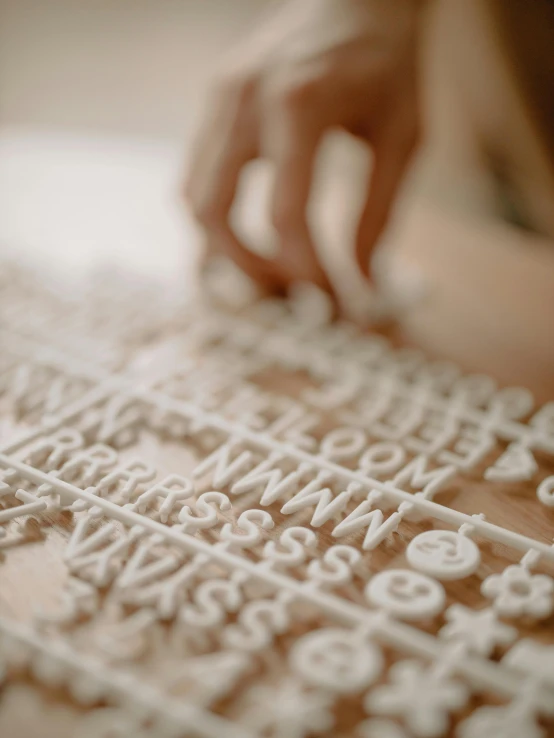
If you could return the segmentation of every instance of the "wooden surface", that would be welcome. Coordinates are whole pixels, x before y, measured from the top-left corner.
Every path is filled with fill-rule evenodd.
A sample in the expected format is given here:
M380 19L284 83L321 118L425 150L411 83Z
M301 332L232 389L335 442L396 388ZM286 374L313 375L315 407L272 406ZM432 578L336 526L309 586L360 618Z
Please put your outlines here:
M74 522L70 514L48 516L29 523L3 543L0 570L0 616L30 625L39 610L55 612L60 608L62 591L69 573L61 558ZM528 482L511 484L484 482L483 472L506 447L499 442L474 470L458 474L436 498L442 504L469 515L483 513L488 521L548 545L553 541L554 511L538 503L535 490L542 479L554 472L552 456L537 454L539 469ZM122 662L106 646L105 637L112 627L133 612L107 603L104 611L92 618L81 618L67 627L43 626L44 638L63 635L79 653L96 655L117 670L121 668L158 687L187 657L217 650L218 632L211 633L209 646L193 630L191 642L171 647L170 629L147 631L146 645ZM85 716L64 689L44 689L27 672L15 672L0 701L0 735L30 738L38 734L62 738L80 734ZM205 454L191 438L170 439L148 422L139 425L128 441L108 443L120 449L120 462L138 457L156 466L159 480L169 473L187 475ZM132 384L148 382L160 373L182 365L190 351L179 337L180 331L170 325L140 340L133 331L132 322L123 336L125 344L123 371L134 378ZM249 709L249 690L256 685L277 685L287 668L286 659L291 644L308 626L301 622L255 658L254 674L244 679L231 698L217 704L215 710L233 720ZM341 598L363 605L363 588L371 576L387 568L406 567L405 546L418 532L444 526L428 518L420 522L404 522L399 535L363 556L363 564L352 583L340 591ZM478 610L486 606L488 601L480 592L480 584L488 575L518 561L521 554L477 537L484 560L475 574L460 581L445 583L448 604L459 602ZM306 387L314 383L303 372L287 371L276 363L275 368L251 375L248 382L276 397L299 398ZM40 404L33 410L25 410L25 396L14 401L14 390L9 384L2 401L3 448L16 433L34 426L41 414ZM338 702L338 727L321 735L345 738L355 735L354 726L362 714L356 697ZM538 623L526 618L517 621L520 638L530 637L544 644L554 645L554 626L552 617ZM274 540L290 524L309 526L311 510L287 516L280 513L281 503L267 507L277 525L263 540ZM241 510L258 506L252 496L233 498L233 516L222 515L221 522L234 521ZM187 399L190 389L173 381L159 386L172 397ZM70 351L72 344L71 331L63 329L49 338L52 344ZM334 542L330 534L334 524L327 524L318 530L320 555ZM333 416L324 414L312 435L319 439L338 422ZM435 633L445 623L442 616L415 625L426 632ZM480 701L496 703L494 698L482 693L470 703L468 710L476 709ZM360 549L362 538L355 533L340 541ZM328 620L310 614L309 628L325 626ZM402 652L386 648L388 664L397 661ZM545 560L538 569L554 575L554 566ZM212 544L218 539L212 530L199 536ZM191 694L186 684L174 694L185 699ZM262 544L252 551L254 561L262 555ZM195 357L202 363L210 359L210 351ZM395 330L390 336L395 344L403 345ZM467 712L457 712L452 730ZM73 427L82 427L85 418L76 417ZM26 458L24 448L14 458ZM303 577L302 566L294 576ZM228 337L232 346L234 337L231 331ZM547 735L554 735L552 726Z
M40 3L4 1L0 6L0 238L7 248L37 263L62 269L68 284L105 265L171 281L177 273L190 275L185 289L194 289L195 228L182 213L175 192L184 163L183 148L218 53L251 17L251 4L233 3L233 14L222 13L220 3L124 3L76 4L58 0ZM421 347L433 357L456 360L467 371L492 374L501 384L530 386L540 402L554 400L554 250L550 242L524 234L494 220L475 178L464 178L476 152L466 145L467 123L457 106L459 85L442 80L439 104L440 132L415 184L398 212L390 240L394 247L394 275L412 277L424 287L425 300L403 314L393 340ZM68 573L60 558L72 522L60 517L47 526L28 525L17 543L0 547L0 615L29 624L36 606L55 611ZM509 485L482 481L486 460L476 469L455 479L439 501L468 514L484 513L488 520L550 545L554 537L554 514L536 501L536 485L554 470L551 458L543 457L537 474L528 482ZM365 174L358 151L347 148L331 154L315 211L323 251L348 292L361 290L345 258ZM71 738L79 735L83 714L65 690L45 689L25 672L3 689L0 701L0 738ZM189 473L198 457L191 444L169 440L145 428L136 441L121 452L125 458L139 453L157 465L160 477L169 472ZM479 582L517 557L498 546L481 543L485 560L475 576L447 585L448 601L484 607ZM410 523L392 543L364 558L365 569L347 596L361 603L364 581L381 568L404 565L405 543L428 523ZM281 638L244 683L245 692L258 680L272 684L285 670L283 656L290 644ZM0 446L38 420L15 408L13 398L0 397ZM155 684L174 663L155 642L144 659L133 665L142 675L150 671ZM296 396L305 378L276 372L253 380L274 393ZM247 199L243 219L258 239L267 185ZM104 626L83 621L69 634L83 649L100 654L96 639ZM340 705L340 731L331 732L332 738L353 737L352 722L360 717L359 702ZM538 625L523 621L519 633L553 645L554 622L551 617ZM217 708L231 717L246 707L238 694ZM274 536L286 522L277 509L270 509L278 523ZM433 633L443 624L440 618L421 627ZM330 543L329 530L320 531L322 551ZM141 354L143 373L149 374L148 351ZM469 707L494 699L481 694ZM135 136L158 137L164 141L146 141ZM293 523L303 525L308 517L299 515ZM42 337L54 342L54 333Z

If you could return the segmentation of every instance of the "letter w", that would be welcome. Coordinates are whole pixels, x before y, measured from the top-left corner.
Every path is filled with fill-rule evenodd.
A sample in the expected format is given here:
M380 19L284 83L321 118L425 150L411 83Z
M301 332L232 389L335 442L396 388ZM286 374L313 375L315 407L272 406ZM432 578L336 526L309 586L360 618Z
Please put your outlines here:
M395 512L386 520L384 520L384 513L379 509L371 509L373 505L373 500L367 499L359 504L355 510L336 526L332 532L332 536L338 538L354 533L368 526L362 547L365 550L372 550L378 546L387 536L396 531L403 517L401 513Z
M234 483L230 490L232 494L241 494L264 487L259 504L264 506L271 505L278 499L293 490L308 469L307 465L301 465L294 471L283 478L284 473L280 468L272 468L285 457L279 453L272 455L249 472L240 480Z
M201 477L213 468L212 486L216 489L220 489L230 484L235 477L245 472L247 467L251 464L252 453L246 450L241 452L235 459L231 461L231 454L235 447L235 444L227 442L218 448L198 465L193 472L193 477L197 479Z

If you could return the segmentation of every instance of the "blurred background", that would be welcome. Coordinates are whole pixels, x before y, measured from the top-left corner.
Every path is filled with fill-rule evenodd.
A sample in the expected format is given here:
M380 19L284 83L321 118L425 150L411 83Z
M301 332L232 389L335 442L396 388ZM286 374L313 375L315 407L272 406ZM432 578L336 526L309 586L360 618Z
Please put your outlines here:
M260 0L241 0L231 3L207 0L0 0L0 239L5 247L32 252L33 257L56 260L63 269L88 269L96 260L115 259L132 269L156 269L167 274L190 253L182 246L192 241L178 198L179 180L185 165L184 156L194 117L220 53L263 6Z
M160 268L177 258L181 244L189 250L194 239L189 221L178 203L179 186L194 129L223 53L239 41L268 9L271 0L34 0L0 0L0 239L5 244L54 258L60 253L62 266L88 265L90 259L121 256L128 267ZM357 184L366 171L360 169L359 156L343 141L330 167L336 175L332 209L336 214L321 230L337 234L330 240L343 241L349 236L348 213L356 211ZM450 98L442 107L450 116L445 152L460 150L456 96L441 94ZM250 202L246 219L251 225L261 209ZM425 179L420 165L419 190L425 189ZM428 136L436 148L441 136ZM433 189L444 197L444 183ZM159 257L167 250L168 260Z
M267 4L267 0L53 0L1 0L0 55L1 120L3 126L31 126L70 131L182 141L190 127L191 111L203 95L206 83L213 73L222 50L240 36Z
M0 0L0 244L5 253L29 254L35 262L55 263L72 278L102 260L165 278L193 274L198 236L180 201L179 188L194 128L222 52L242 37L270 3L263 0ZM491 41L495 29L480 0L459 3L438 2L429 17L422 59L425 144L408 182L387 240L392 243L393 274L416 274L432 297L403 319L406 338L435 355L455 359L468 369L493 373L503 383L529 384L541 397L551 397L554 372L554 289L554 250L541 228L521 228L498 191L498 182L483 165L483 142L499 136L525 181L535 184L528 171L541 152L527 143L529 121L516 100L513 77ZM364 172L356 146L344 140L330 152L323 170L332 172L331 184L323 189L318 237L331 252L345 252L352 232ZM263 219L263 195L248 198L245 218L253 234L259 233Z

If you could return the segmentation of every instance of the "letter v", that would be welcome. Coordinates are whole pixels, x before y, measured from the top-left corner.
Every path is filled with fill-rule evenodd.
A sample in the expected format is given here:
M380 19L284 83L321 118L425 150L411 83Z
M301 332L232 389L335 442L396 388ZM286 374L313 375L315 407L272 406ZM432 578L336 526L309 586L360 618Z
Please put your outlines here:
M117 587L121 589L148 584L174 571L179 566L179 558L173 554L167 554L160 558L155 558L149 563L144 563L151 552L152 545L152 541L146 541L138 546L136 551L126 564L117 581Z

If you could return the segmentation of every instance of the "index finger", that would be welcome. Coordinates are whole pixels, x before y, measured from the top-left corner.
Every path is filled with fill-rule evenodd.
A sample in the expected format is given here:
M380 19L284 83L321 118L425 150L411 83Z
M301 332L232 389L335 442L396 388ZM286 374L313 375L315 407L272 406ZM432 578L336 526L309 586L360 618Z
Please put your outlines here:
M249 100L240 96L234 100L220 101L212 114L210 122L200 136L188 180L187 195L193 214L202 227L212 248L222 252L230 258L253 279L272 289L281 285L281 280L272 263L251 251L239 240L229 224L229 216L234 200L243 166L257 155L257 132L252 107Z

